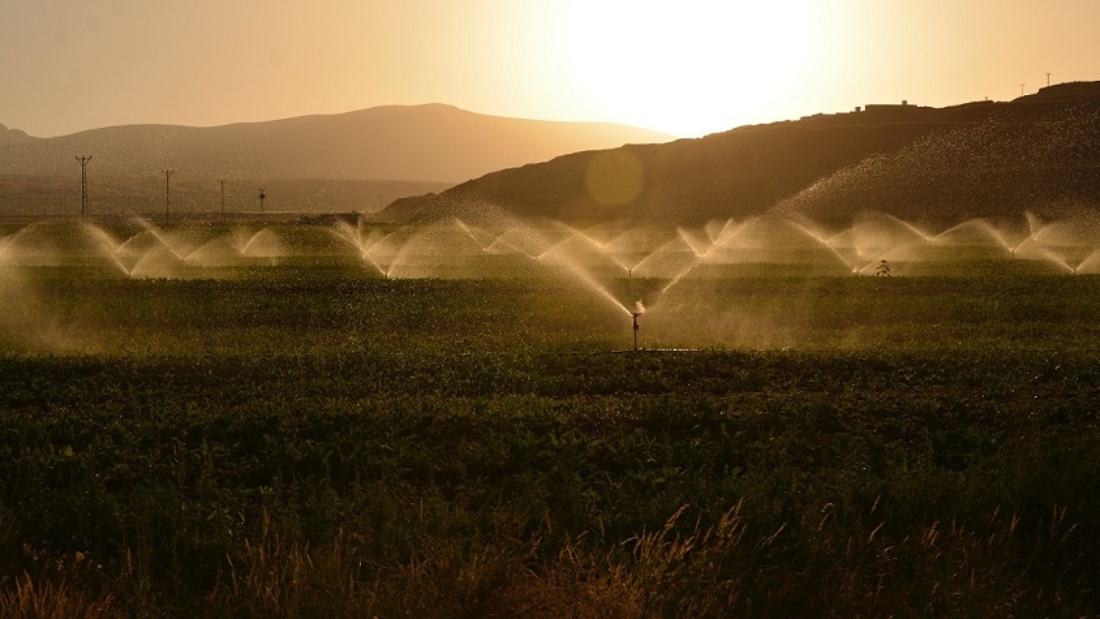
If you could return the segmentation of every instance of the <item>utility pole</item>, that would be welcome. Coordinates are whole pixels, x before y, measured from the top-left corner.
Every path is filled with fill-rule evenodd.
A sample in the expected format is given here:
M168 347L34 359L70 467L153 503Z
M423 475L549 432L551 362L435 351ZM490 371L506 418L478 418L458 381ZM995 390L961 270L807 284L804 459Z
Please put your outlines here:
M164 170L162 171L165 176L166 204L166 218L165 222L168 223L170 219L170 176L175 173L175 170Z
M265 223L264 206L264 201L266 197L264 188L259 188L259 196L261 219L261 223Z
M90 156L79 156L74 158L81 164L81 208L80 213L82 220L86 215L88 203L86 169L87 164L93 158Z
M217 179L220 184L221 190L221 216L223 220L225 217L225 185L228 179Z

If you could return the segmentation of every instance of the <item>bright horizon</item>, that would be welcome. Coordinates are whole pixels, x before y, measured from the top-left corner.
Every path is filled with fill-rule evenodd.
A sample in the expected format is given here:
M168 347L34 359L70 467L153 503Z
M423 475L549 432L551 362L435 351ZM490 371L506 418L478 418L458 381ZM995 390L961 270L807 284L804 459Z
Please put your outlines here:
M53 137L107 126L151 123L204 126L343 112L385 105L449 104L480 114L548 120L614 122L689 137L817 113L843 112L868 103L897 103L943 106L985 99L1008 100L1058 82L1100 80L1099 3L1094 0L922 1L821 0L721 1L699 0L463 0L317 0L311 3L195 0L180 6L134 0L8 0L0 10L0 123L38 137Z

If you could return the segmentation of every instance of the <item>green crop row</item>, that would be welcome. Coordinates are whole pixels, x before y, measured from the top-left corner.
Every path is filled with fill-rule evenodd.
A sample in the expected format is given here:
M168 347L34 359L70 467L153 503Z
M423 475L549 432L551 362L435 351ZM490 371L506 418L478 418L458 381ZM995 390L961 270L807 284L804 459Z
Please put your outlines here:
M1099 282L1087 277L979 279L778 279L693 283L640 316L643 350L631 351L630 318L587 289L558 282L392 281L340 276L251 278L229 281L142 281L77 277L55 271L19 282L37 310L19 315L10 299L0 370L0 616L381 616L625 616L1090 616L1100 605L1100 415L1096 408L1100 378L1093 327ZM700 298L710 311L774 312L767 321L703 325Z

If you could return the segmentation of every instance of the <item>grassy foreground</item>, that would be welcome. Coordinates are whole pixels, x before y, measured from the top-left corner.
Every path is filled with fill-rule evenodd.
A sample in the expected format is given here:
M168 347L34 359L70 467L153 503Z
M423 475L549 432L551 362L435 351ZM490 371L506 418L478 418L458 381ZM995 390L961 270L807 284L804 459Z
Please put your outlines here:
M0 315L0 617L737 617L854 616L1081 617L1100 609L1100 366L1100 279L1083 277L917 278L768 278L686 285L642 317L641 343L652 350L631 352L630 318L586 289L553 282L383 281L315 271L224 281L132 281L49 269L5 278Z

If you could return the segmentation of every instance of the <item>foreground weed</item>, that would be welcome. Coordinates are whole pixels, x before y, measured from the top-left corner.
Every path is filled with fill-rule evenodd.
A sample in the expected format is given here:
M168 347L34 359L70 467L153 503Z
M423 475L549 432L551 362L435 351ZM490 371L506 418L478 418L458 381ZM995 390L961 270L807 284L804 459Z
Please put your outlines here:
M280 618L322 617L327 618L360 616L362 592L358 577L359 560L343 534L339 534L329 547L318 549L289 540L286 536L271 532L269 520L265 516L262 535L257 541L245 540L242 555L236 559L228 558L228 575L218 583L207 599L207 611L213 616Z
M0 591L0 617L7 619L113 619L125 616L113 607L113 599L108 593L90 599L81 591L69 586L64 580L55 583L48 579L36 580L25 572L8 591Z

